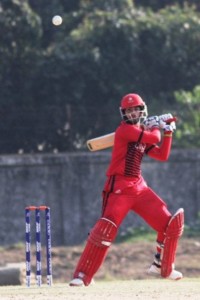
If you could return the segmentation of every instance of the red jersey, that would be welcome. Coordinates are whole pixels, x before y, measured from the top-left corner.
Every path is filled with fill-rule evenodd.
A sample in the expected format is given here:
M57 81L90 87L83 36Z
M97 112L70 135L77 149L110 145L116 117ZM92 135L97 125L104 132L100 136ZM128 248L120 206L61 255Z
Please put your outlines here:
M115 137L114 144L111 161L110 165L106 173L107 176L118 175L124 176L130 178L137 177L137 178L141 176L141 163L143 156L145 153L152 157L156 159L162 160L166 160L169 155L171 147L171 142L172 138L171 135L166 135L161 146L156 145L161 141L161 136L159 128L154 128L150 131L144 130L143 126L133 125L122 122L115 132Z

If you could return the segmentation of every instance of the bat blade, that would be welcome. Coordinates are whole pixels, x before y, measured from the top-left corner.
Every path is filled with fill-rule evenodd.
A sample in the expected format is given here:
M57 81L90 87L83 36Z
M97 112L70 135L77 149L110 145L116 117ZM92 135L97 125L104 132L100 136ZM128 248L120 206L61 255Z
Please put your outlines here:
M101 150L112 147L114 143L114 138L115 134L114 132L95 138L91 139L87 141L87 146L90 151L96 151Z

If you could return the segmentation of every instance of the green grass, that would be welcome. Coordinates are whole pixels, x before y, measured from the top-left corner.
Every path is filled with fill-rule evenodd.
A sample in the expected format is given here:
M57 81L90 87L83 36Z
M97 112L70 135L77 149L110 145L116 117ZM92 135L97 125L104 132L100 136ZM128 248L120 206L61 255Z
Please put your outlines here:
M116 239L116 243L121 243L125 242L128 243L147 240L145 241L155 241L156 237L156 232L150 228L142 226L141 227L131 228L131 227L126 230L126 232L122 232L118 235ZM196 225L192 226L185 225L183 236L183 238L200 238L200 224L194 224ZM21 242L15 244L7 246L0 246L0 252L5 250L6 249L10 250L11 249L24 249L24 244Z
M126 232L124 233L119 234L116 240L117 243L128 242L140 241L144 240L149 241L154 241L156 237L156 235L155 231L152 230L144 227L138 227L136 228L128 228Z
M141 240L151 241L155 241L156 237L156 232L149 228L143 227L138 227L136 228L128 228L126 232L123 233L123 232L119 234L116 240L117 243L128 242L143 241ZM192 227L190 226L185 225L183 236L183 238L200 238L200 228L197 226Z
M188 238L200 238L200 225L196 226L198 225L191 227L193 226L189 226L185 225L184 232L184 236Z
M25 246L23 242L18 242L20 243L16 243L11 245L4 246L0 246L0 252L7 250L18 249L24 249Z

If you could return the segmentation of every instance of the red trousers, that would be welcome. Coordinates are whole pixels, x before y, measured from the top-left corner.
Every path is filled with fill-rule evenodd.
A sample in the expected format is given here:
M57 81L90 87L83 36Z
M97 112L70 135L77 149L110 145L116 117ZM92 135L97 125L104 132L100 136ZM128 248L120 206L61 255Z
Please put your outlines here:
M103 210L102 215L103 219L98 220L91 232L84 250L80 258L74 273L74 278L81 278L84 282L85 285L90 284L91 280L103 262L109 248L110 243L114 240L119 226L129 211L133 211L142 217L157 233L157 241L162 244L164 240L164 235L169 221L171 217L170 213L167 209L166 205L146 184L142 177L134 180L127 180L126 178L119 176L111 176L106 183L103 194ZM161 252L161 248L157 247L157 251Z
M128 212L132 211L139 215L149 226L157 232L157 241L162 243L164 239L164 234L167 226L172 215L168 210L166 204L159 196L155 194L152 189L148 187L146 183L142 177L138 179L128 180L121 176L111 176L107 181L104 188L103 197L103 205L102 216L112 221L119 227L122 222L126 216Z

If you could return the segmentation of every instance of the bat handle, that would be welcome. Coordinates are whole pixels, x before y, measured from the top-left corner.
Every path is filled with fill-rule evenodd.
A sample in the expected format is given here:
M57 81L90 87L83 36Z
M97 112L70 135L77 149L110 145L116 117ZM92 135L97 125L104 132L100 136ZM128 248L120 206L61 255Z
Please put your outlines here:
M166 124L171 124L169 123L176 122L177 121L177 117L172 117L174 118L171 118L167 120L166 119Z

